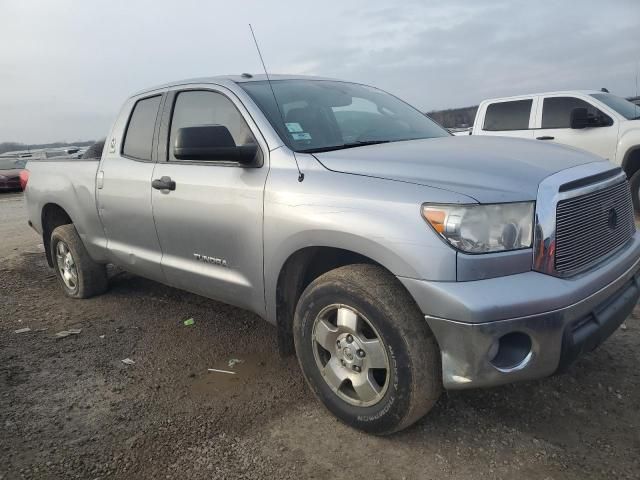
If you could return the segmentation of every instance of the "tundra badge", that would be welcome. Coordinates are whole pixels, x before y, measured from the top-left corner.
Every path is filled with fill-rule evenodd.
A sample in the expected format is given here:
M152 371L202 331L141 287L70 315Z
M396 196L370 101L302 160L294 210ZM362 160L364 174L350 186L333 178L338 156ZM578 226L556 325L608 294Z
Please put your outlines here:
M228 267L227 261L224 259L194 253L193 255L197 261L201 261L201 262L213 264L225 267Z

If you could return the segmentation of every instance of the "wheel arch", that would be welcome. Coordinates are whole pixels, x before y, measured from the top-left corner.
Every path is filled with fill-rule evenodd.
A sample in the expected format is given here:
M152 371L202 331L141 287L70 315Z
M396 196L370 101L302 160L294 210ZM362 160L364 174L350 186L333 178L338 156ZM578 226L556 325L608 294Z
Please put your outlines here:
M325 246L309 246L300 249L291 254L286 260L279 271L275 293L275 321L277 330L278 348L281 355L285 356L295 353L293 338L293 320L296 306L301 295L305 288L317 278L327 272L339 267L355 264L369 264L378 266L391 273L389 269L370 257L348 249ZM399 281L400 287L405 288ZM412 299L411 294L407 292Z
M622 167L626 174L629 180L634 174L640 170L640 145L636 145L628 149L623 158Z
M59 205L55 203L48 203L43 206L41 214L42 236L47 262L50 267L54 266L53 260L50 247L52 231L59 226L74 223L67 211Z

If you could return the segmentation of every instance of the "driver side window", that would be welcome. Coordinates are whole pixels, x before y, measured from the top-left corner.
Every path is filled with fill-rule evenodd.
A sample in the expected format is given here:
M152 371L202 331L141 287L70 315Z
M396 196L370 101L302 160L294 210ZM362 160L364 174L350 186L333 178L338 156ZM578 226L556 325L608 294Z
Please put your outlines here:
M180 92L177 96L174 105L171 124L169 142L169 161L180 161L175 158L173 149L179 128L209 125L221 125L226 127L232 136L236 146L257 143L250 129L241 114L230 100L222 94L211 91L197 90Z
M543 104L542 122L541 129L571 128L571 113L576 108L583 108L587 109L588 117L601 126L610 125L612 121L607 115L591 104L583 100L573 97L549 97L544 99Z

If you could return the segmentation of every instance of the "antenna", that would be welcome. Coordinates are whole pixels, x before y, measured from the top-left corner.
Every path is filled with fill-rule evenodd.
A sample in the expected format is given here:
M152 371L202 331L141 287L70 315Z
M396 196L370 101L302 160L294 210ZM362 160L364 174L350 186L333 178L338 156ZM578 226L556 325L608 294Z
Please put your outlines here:
M280 118L283 125L285 123L283 114L281 110L272 84L266 67L255 35L251 23L249 26L256 48L258 54L264 70L266 77L274 99ZM304 179L304 175L301 171L294 151L293 154L294 158L299 175L297 180L301 183Z

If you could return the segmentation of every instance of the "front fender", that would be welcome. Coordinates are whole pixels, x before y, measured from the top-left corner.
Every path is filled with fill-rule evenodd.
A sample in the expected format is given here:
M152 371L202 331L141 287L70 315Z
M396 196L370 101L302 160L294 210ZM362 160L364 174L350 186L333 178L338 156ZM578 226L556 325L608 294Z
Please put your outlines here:
M307 247L332 247L350 251L369 258L381 265L397 276L444 281L456 281L456 253L430 229L420 215L421 204L427 201L439 203L473 203L469 197L443 190L407 183L328 171L318 164L314 167L305 161L305 178L303 182L292 181L291 173L275 165L271 170L265 193L264 234L265 262L265 298L268 320L275 323L276 301L276 288L279 274L288 258L297 251Z
M627 173L628 171L630 158L632 154L640 149L640 127L636 128L629 128L621 132L618 142L617 149L617 154L618 162Z

